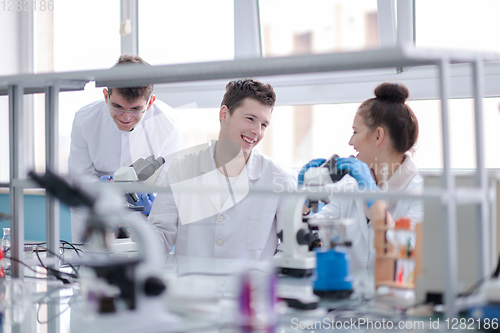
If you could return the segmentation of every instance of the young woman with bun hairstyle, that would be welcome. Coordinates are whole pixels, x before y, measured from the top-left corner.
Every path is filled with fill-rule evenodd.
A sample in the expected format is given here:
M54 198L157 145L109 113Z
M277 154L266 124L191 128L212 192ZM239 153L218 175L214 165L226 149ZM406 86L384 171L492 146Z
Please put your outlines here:
M408 89L404 85L396 83L382 83L375 88L375 97L363 102L356 113L353 124L353 133L349 143L358 153L356 157L338 158L337 168L348 170L350 177L346 176L339 182L333 185L344 191L352 191L356 186L360 191L367 190L384 192L388 190L412 193L423 191L423 180L409 154L418 138L418 122L414 113L405 102L409 95ZM374 234L371 221L386 219L389 225L401 217L411 218L413 228L423 217L423 205L421 200L414 199L406 200L365 200L361 198L343 198L339 196L333 196L323 210L313 217L327 217L352 219L352 223L347 228L347 239L352 241L351 258L351 266L353 270L366 269L367 274L373 274L372 270L375 257L373 242Z

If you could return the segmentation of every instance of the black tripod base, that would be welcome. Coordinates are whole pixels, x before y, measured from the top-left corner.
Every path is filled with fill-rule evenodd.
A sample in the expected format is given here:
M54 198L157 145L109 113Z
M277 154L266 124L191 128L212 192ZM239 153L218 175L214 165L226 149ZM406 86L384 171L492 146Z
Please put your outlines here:
M353 290L351 289L349 290L314 290L314 293L319 296L323 299L334 300L338 300L347 298L352 294Z

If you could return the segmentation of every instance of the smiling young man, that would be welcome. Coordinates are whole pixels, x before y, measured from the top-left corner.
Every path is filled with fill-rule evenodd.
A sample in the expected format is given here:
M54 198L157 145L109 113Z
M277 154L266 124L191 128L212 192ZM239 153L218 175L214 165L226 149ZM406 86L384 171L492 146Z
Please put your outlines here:
M166 157L175 153L179 150L180 142L180 134L171 109L168 105L156 99L153 93L153 85L138 87L116 88L103 89L104 99L88 105L80 109L75 115L71 136L70 154L68 164L69 174L74 177L86 181L97 181L101 177L109 180L110 176L121 167L129 166L139 158L145 158L152 155ZM72 208L72 236L74 242L80 241L84 217L79 216L78 212ZM141 57L133 55L122 55L115 66L144 66L148 65ZM154 198L143 193L139 204L150 207ZM158 183L166 176L163 171L159 176Z
M270 260L274 254L278 243L277 232L282 229L285 206L287 201L286 190L296 187L296 175L293 171L278 164L254 149L264 137L265 132L271 121L271 117L276 97L272 86L253 79L244 79L228 82L221 105L219 114L220 126L219 139L210 146L201 147L195 152L191 152L173 162L168 171L168 184L173 192L159 194L153 206L148 222L168 253L175 246L175 253L179 255L224 258L240 258L256 260ZM251 193L258 188L274 191L268 195ZM190 188L196 188L196 193L182 192Z

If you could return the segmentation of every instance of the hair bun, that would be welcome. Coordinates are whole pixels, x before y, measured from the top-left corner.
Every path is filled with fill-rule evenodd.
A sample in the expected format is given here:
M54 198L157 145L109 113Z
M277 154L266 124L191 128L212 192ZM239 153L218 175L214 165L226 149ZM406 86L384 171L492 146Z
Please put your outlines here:
M409 93L408 88L404 85L400 83L386 83L379 84L375 89L375 96L379 99L383 101L389 101L399 103L404 103L408 97Z

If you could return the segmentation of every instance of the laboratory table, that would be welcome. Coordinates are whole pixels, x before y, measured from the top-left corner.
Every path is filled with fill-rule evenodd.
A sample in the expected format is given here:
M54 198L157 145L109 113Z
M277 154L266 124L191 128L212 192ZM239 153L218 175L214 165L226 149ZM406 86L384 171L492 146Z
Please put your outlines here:
M158 332L241 332L235 325L241 313L240 307L242 274L254 271L254 276L268 278L270 263L225 259L189 257L170 254L164 258L163 274L168 286L162 303L165 310L178 319L179 325L174 331L165 326ZM374 296L372 280L370 273L364 272L355 272L354 292L349 299L338 301L321 301L319 309L306 311L287 308L283 302L277 304L278 322L275 332L314 331L383 331L408 332L433 331L445 328L443 320L437 323L438 316L429 316L411 317L403 304L390 297ZM12 281L8 276L5 282L8 286L15 285L14 294L7 293L0 301L7 300L8 308L4 313L2 320L3 332L55 332L87 332L86 328L96 317L88 314L79 283L64 285L58 281L44 279L44 273L31 274L22 281ZM143 318L143 322L137 322L137 332L146 333L148 318ZM134 331L129 327L125 327L117 321L113 331L120 332ZM280 278L278 285L287 283L287 278ZM306 279L302 283L310 285L311 281Z

